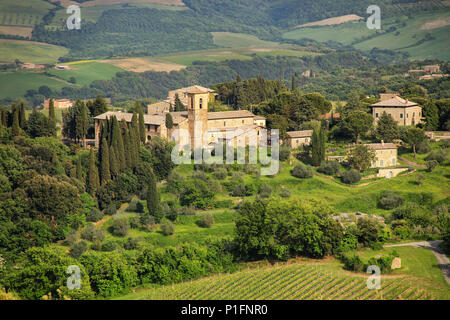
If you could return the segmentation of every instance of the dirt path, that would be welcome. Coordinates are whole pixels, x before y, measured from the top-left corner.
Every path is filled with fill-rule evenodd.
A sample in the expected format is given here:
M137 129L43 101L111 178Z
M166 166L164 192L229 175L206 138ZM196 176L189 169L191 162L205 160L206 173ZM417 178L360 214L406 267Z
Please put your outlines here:
M430 249L436 257L438 261L439 266L441 269L446 282L450 285L450 263L448 258L444 252L440 249L439 244L442 243L442 240L437 240L433 241L425 241L405 243L400 244L386 245L383 247L389 247L410 246L426 248Z
M422 168L426 168L426 166L422 164L417 163L409 160L403 157L399 157L399 161L400 160L406 163L411 166L416 167Z

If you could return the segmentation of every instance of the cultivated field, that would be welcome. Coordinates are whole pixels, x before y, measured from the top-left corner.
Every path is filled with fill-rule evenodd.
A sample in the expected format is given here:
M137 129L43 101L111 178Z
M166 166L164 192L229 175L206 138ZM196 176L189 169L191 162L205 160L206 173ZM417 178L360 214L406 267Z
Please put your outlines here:
M66 82L46 76L41 73L27 72L23 71L11 73L9 72L0 72L0 100L7 97L15 99L18 98L23 97L27 90L32 89L37 90L41 86L46 85L53 89L61 89L62 87L69 86Z
M298 28L303 27L322 26L335 25L344 23L352 21L358 21L364 18L354 14L349 14L351 15L347 15L336 17L330 18L314 22L303 24L298 26Z
M60 1L62 5L66 7L74 4L82 7L86 7L101 6L117 4L125 4L130 2L140 4L158 4L178 6L185 6L182 0L135 0L131 1L127 0L94 0L81 3L81 4L75 1L67 0L50 0L54 2Z
M167 72L174 71L178 71L185 68L185 66L178 64L150 57L138 57L134 58L127 58L117 59L103 60L102 62L108 63L128 71L136 72L155 71L160 72L164 71Z
M438 299L443 297L437 295L427 287L417 286L422 280L407 274L398 274L382 276L380 289L368 290L367 283L368 275L347 272L342 270L336 260L332 259L317 261L311 261L307 259L298 259L287 262L261 265L241 265L242 270L232 274L218 274L193 281L171 285L153 287L148 289L144 288L137 289L136 292L117 298L124 299L157 300L161 299L170 300L184 299L189 300L233 300L238 299L259 300L263 299L272 300L391 300L419 300Z
M16 58L23 62L40 63L46 64L56 63L59 57L68 53L68 49L63 47L44 43L29 41L0 39L0 62L13 62Z
M19 36L26 37L30 38L32 33L33 28L32 27L12 26L0 26L0 34L5 35L15 35Z
M29 0L25 1L7 0L2 0L0 3L0 25L25 26L33 26L40 23L42 18L50 9L54 7L53 5L45 1L41 0Z
M246 34L225 32L210 32L213 36L213 40L215 44L222 47L231 48L238 48L261 47L272 47L279 46L279 43L268 41L261 40L255 36Z
M94 61L90 61L88 62L83 62L79 63L75 62L70 64L70 70L61 70L53 69L49 71L49 73L65 80L69 81L72 76L76 79L76 85L89 85L92 81L97 80L107 80L113 78L117 72L124 71L120 68L111 64Z
M382 20L381 26L382 30L391 30L387 33L377 33L377 31L368 29L365 22L352 22L331 26L298 28L287 32L283 34L283 38L296 40L304 38L312 39L320 42L335 41L348 45L353 44L356 49L365 51L369 51L375 48L386 49L407 52L414 58L420 59L429 58L436 58L446 60L450 59L450 54L448 50L448 36L450 29L448 22L450 18L450 10L447 9L440 12L416 15L413 20L403 16Z

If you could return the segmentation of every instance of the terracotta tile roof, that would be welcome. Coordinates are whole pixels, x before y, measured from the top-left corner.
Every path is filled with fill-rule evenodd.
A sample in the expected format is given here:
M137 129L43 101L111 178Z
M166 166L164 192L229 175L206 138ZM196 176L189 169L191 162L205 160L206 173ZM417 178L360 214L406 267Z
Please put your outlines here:
M313 130L304 130L300 131L291 131L286 133L291 137L289 138L295 138L310 137L312 136Z
M364 144L367 146L375 150L393 149L397 149L398 148L396 144L392 143L373 143L371 144Z
M256 115L254 118L254 120L266 120L266 118L262 116Z
M406 100L400 97L396 96L395 97L387 100L376 103L371 105L373 107L409 107L418 106L418 104L414 102Z
M95 119L102 120L108 119L114 116L116 117L118 121L122 121L124 118L126 122L131 122L133 114L132 113L116 112L112 112L110 111L97 116ZM162 125L165 121L165 116L163 115L144 115L144 122L145 124L158 125Z
M237 110L235 111L231 111L213 112L209 112L208 115L208 120L228 119L237 118L246 118L250 117L252 118L256 116L251 112L247 110Z

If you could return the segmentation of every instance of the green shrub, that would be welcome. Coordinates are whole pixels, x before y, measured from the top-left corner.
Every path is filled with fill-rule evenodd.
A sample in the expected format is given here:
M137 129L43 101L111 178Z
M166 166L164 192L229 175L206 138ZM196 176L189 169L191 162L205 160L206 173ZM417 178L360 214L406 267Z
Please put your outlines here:
M228 171L224 168L218 168L213 172L213 176L218 180L222 180L226 178L228 174Z
M242 197L246 196L246 188L244 184L240 184L235 186L234 186L232 190L231 195L234 197Z
M345 269L348 270L358 272L363 272L365 266L359 255L353 254L343 254L339 257L342 262L343 262L344 266Z
M117 213L117 208L115 204L114 203L110 203L112 204L109 204L107 208L104 210L104 214L111 215L113 215Z
M259 196L262 198L268 198L270 197L272 192L272 188L267 184L262 184L259 190Z
M102 241L103 241L106 235L104 230L102 229L98 229L92 224L90 224L82 231L81 236L82 239L87 240L93 242L97 240Z
M281 161L285 161L289 159L291 152L291 151L290 147L286 146L281 146L279 150L279 160Z
M419 143L416 147L416 153L421 154L425 154L431 151L431 148L429 144L428 140L424 140L423 142Z
M86 221L91 222L97 222L103 219L104 215L98 208L94 208L87 214L86 219Z
M187 206L182 208L182 214L189 216L192 216L196 214L196 210L194 206Z
M122 217L122 218L115 219L113 223L112 230L113 235L123 237L127 235L129 231L130 227L130 226L129 222L127 218Z
M338 161L324 161L317 170L319 172L323 173L327 175L334 176L340 171L341 167L341 166Z
M353 184L361 180L361 176L360 172L354 169L352 169L342 173L341 178L344 183L349 184Z
M102 244L101 250L105 252L109 252L117 250L121 247L119 243L117 241L109 240L111 241L107 241Z
M403 205L404 199L399 195L395 193L391 192L387 191L389 192L384 192L380 200L379 201L379 206L384 209L389 210L396 208L402 205Z
M137 205L138 201L134 200L130 202L127 207L125 211L130 212L137 212Z
M144 206L142 202L140 201L138 201L136 205L136 212L139 213L144 213Z
M214 208L225 208L223 209L231 208L233 205L233 201L230 199L225 199L227 200L223 200L215 201L214 204Z
M125 250L136 250L138 247L139 241L138 239L129 237L126 242L125 242L123 246Z
M298 165L294 167L291 173L294 177L301 178L311 178L313 175L313 171L310 166Z
M200 219L196 221L196 223L199 227L206 228L210 228L212 227L214 223L214 219L213 215L208 213L209 214L202 215Z
M76 243L71 247L70 251L70 255L75 258L79 258L82 254L86 252L88 248L88 246L87 242L82 240Z
M291 192L290 190L285 188L281 188L280 192L279 193L280 196L284 198L288 198L291 197Z
M441 163L447 160L448 158L447 152L443 149L441 148L436 151L431 152L425 159L427 161L435 160L436 161L439 163Z
M430 161L426 161L427 170L428 172L432 172L439 164L439 162L435 160L428 160Z
M161 230L162 234L166 236L173 235L175 231L175 228L172 222L168 221L167 221L162 224L161 225Z

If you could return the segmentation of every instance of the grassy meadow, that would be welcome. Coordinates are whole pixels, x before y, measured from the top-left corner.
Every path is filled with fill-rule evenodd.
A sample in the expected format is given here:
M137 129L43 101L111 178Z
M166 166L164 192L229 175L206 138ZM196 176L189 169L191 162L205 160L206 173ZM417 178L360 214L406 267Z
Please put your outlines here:
M27 62L39 64L49 64L56 63L60 57L68 53L68 49L63 47L49 44L29 41L0 39L0 62L13 62L16 58L23 62Z

